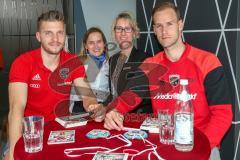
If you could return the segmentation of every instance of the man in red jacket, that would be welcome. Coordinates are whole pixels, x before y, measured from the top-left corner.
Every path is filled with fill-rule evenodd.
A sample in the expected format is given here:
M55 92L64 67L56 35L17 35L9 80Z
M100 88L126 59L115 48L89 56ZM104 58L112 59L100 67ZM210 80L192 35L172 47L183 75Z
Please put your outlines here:
M36 37L41 44L40 48L26 52L15 59L11 67L9 75L9 116L8 114L9 122L9 139L10 149L8 154L12 160L13 158L13 153L15 144L22 134L22 120L23 116L27 116L38 115L43 116L45 121L50 121L60 114L66 114L63 112L59 113L62 108L68 105L70 93L72 84L76 86L77 90L83 97L83 102L84 108L88 111L92 110L97 107L98 107L96 99L91 90L88 84L85 80L85 70L78 57L64 51L63 48L65 40L65 31L63 14L55 10L53 10L42 14L38 19Z
M153 30L159 42L162 46L164 50L153 57L146 59L141 66L141 69L149 79L149 86L154 114L157 110L167 108L174 112L175 96L179 90L179 79L189 79L189 90L191 94L194 111L194 126L203 132L208 138L213 152L217 150L223 137L231 125L232 117L232 108L228 95L228 91L223 67L218 59L214 54L194 47L183 41L181 37L183 27L183 23L179 11L174 4L168 2L164 2L154 8L152 13L153 21ZM116 129L121 130L123 126L123 114L132 110L141 100L138 94L126 90L121 96L116 99L115 108L106 114L105 122L104 126L108 129ZM135 99L131 106L124 97L130 97L131 94L131 99ZM145 64L158 64L155 68L154 66ZM157 84L159 84L159 88L155 89Z

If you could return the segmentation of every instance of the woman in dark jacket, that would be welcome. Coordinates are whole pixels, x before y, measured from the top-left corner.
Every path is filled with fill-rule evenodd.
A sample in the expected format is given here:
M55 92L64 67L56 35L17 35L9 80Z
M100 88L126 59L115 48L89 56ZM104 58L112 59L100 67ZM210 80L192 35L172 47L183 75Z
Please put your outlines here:
M126 91L130 89L135 90L139 90L139 92L143 100L138 107L130 112L145 113L152 113L151 102L149 98L149 92L143 87L148 85L148 81L144 78L140 78L142 73L138 68L142 61L151 56L151 55L139 50L134 47L134 42L139 36L139 29L136 22L128 12L121 12L116 18L113 23L112 28L113 37L120 49L118 53L110 57L109 64L109 84L110 94L104 104L106 106L113 102L115 98L122 94L125 90ZM106 120L109 115L113 115L118 114L118 111L113 109L106 116ZM107 124L105 123L106 128L110 129ZM132 80L136 78L136 81Z

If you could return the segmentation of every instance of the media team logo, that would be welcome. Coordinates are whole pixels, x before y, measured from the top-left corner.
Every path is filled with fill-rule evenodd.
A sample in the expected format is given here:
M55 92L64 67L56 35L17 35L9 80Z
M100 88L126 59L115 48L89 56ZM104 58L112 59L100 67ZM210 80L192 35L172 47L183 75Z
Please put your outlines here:
M178 86L180 79L180 75L178 74L172 74L170 75L169 76L169 82L171 85L175 87Z
M69 68L61 68L59 71L59 76L62 78L60 79L64 79L63 80L67 78L69 73Z

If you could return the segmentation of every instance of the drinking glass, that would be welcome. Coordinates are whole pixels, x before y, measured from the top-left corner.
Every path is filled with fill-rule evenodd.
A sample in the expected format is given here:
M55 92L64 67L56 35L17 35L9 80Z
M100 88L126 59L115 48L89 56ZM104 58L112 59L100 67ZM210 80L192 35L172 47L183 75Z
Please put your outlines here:
M44 117L40 116L29 116L23 118L23 134L24 144L25 152L32 153L41 151L43 147L43 137L44 121Z
M164 109L162 110L158 110L158 114L159 128L159 132L160 142L164 144L168 144L169 145L174 143L174 118L173 114L168 111L170 110Z

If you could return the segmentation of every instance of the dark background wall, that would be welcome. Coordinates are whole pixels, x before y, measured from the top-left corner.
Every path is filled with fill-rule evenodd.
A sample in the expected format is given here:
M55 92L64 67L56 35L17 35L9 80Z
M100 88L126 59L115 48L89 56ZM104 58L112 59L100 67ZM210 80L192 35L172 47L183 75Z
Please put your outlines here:
M68 47L70 51L74 51L74 40L73 36L74 32L73 21L73 9L72 0L65 1L61 0L4 0L0 0L0 47L3 51L4 67L0 72L0 129L1 125L2 119L6 117L8 112L8 75L10 67L13 61L17 56L26 51L39 47L39 44L35 38L37 17L43 12L56 9L60 11L64 12L65 17L66 21L66 28L69 39Z
M237 0L195 0L197 1L189 0L175 0L173 1L179 8L185 25L182 37L187 42L195 46L215 53L219 58L222 63L227 74L227 78L230 89L230 94L233 106L232 109L234 116L231 128L224 138L221 147L221 156L223 160L235 159L234 160L240 159L239 142L239 121L240 117L239 112L240 111L239 96L240 75L239 72L240 58L239 54L240 48L239 49L240 39L240 21L239 23L240 15L240 7L239 9L240 2ZM152 9L155 5L164 0L144 0L140 1L137 1L137 20L141 30L141 37L138 43L138 47L154 54L161 50L161 46L158 45L152 30L151 13Z

